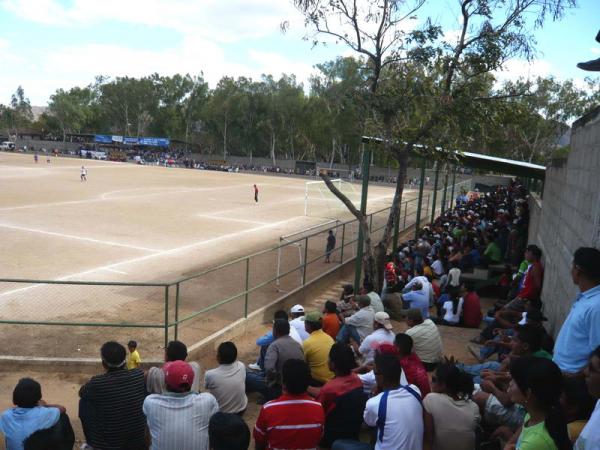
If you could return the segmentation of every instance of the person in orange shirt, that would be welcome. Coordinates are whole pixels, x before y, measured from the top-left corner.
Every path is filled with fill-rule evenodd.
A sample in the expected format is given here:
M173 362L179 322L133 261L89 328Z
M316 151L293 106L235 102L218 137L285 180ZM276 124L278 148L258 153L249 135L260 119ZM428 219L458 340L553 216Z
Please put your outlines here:
M322 327L323 331L329 335L335 340L340 328L340 320L338 315L336 303L331 301L326 301L324 306L322 322Z

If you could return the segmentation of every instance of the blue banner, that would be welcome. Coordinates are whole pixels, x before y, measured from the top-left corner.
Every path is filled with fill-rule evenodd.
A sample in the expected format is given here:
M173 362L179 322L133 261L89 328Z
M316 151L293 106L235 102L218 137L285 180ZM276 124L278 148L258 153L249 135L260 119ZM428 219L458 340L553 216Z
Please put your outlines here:
M127 137L112 135L95 135L95 142L99 143L110 144L117 142L118 143L122 143L126 145L141 145L145 146L166 147L170 146L170 140L167 138L145 137L138 138L136 137Z
M95 142L100 143L108 143L108 144L112 143L112 136L108 135L95 135Z

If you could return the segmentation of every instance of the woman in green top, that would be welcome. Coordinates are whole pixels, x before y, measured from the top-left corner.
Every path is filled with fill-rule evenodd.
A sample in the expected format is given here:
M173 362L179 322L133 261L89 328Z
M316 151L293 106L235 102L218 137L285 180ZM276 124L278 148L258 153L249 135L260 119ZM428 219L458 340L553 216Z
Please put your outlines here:
M568 436L567 425L560 404L560 399L563 388L563 379L561 371L556 364L546 358L526 357L520 357L511 364L510 371L512 379L509 386L508 393L512 402L523 406L527 412L523 425L515 434L506 446L504 450L572 450L572 445Z

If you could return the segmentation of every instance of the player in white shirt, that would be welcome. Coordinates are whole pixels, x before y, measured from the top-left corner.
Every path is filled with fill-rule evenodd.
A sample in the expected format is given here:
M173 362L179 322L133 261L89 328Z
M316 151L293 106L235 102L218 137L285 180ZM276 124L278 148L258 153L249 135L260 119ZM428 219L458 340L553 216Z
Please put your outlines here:
M83 181L87 181L87 169L83 166L81 166L80 177L80 179L83 183Z

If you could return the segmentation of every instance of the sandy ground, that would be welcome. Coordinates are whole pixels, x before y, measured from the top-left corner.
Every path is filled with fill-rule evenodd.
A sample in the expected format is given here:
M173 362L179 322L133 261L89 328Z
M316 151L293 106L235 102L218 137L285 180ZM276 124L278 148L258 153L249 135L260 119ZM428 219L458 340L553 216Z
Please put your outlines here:
M179 284L178 319L189 317L206 307L227 298L238 296L226 305L187 321L179 327L179 338L194 342L271 300L301 284L303 274L301 270L290 271L301 264L305 256L310 263L305 274L308 281L326 269L322 256L331 219L348 219L348 213L325 189L311 188L308 215L304 215L306 179L191 170L53 157L49 165L43 157L36 165L31 155L0 153L0 278L73 281L134 282L170 282L225 262L278 244L279 237L322 224L320 235L305 242L289 245L280 253L269 251L252 258L247 268L245 261ZM50 321L56 324L79 322L89 326L37 325L0 325L4 354L69 357L96 355L98 345L110 336L121 341L136 339L142 343L150 356L159 356L164 338L164 320L174 321L177 286L171 286L167 294L162 286L57 285L40 283L12 283L0 281L0 320ZM393 191L390 187L371 185L369 193L369 212L390 206ZM337 227L338 248L332 258L337 263L341 258L341 234L348 241L357 238L356 226ZM342 188L355 201L359 201L360 185L344 184ZM102 323L143 325L150 328L120 328L95 326ZM256 288L247 298L238 295L245 290L246 269L249 274L248 288ZM415 201L409 205L407 226L414 222ZM374 216L374 227L384 226L387 214ZM88 170L88 182L81 182L79 178L82 163ZM260 201L255 205L252 187L256 183L260 190ZM277 260L281 260L280 283L268 282L277 277ZM348 244L344 249L346 256L354 254L356 244ZM405 199L414 199L415 191L406 190ZM170 305L165 312L165 297Z

